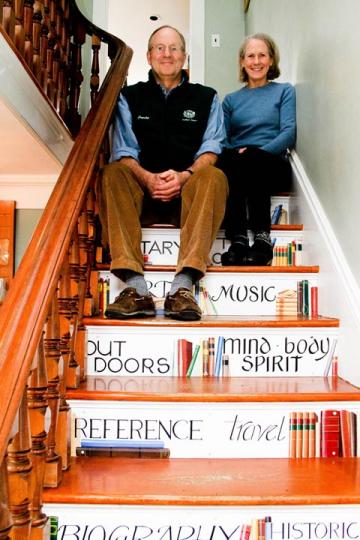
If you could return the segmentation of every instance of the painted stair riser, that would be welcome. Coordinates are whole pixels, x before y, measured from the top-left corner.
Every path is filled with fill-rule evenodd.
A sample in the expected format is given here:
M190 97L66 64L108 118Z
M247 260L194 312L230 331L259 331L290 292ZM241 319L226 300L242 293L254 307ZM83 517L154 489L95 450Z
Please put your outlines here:
M178 229L143 228L142 235L141 248L145 258L146 264L161 265L176 265L179 251L180 237ZM304 254L302 250L303 240L303 231L271 231L271 237L275 242L275 246L286 246L294 241L298 246L295 256L297 266L298 265L304 264ZM220 230L212 246L209 257L209 264L214 265L221 265L221 254L228 249L230 243L225 237L225 232ZM252 243L252 236L249 232L250 243Z
M298 283L304 280L308 281L309 298L312 287L318 287L318 273L310 273L289 274L285 273L231 273L209 273L201 280L198 288L195 293L204 315L220 315L233 316L242 315L251 316L285 314L291 314L296 316L296 294ZM145 277L150 292L159 298L164 298L169 291L174 274L170 272L154 272L150 271L145 273ZM109 280L109 303L113 302L123 286L122 282L109 272L100 272L100 278ZM287 299L287 307L284 307L284 295L294 295ZM308 301L308 310L311 315L311 301ZM291 309L293 313L284 312L283 309Z
M59 521L58 540L240 540L242 528L246 525L256 527L255 521L263 519L267 516L271 517L272 535L265 537L274 540L351 540L360 538L360 505L342 506L248 506L207 506L203 507L183 506L153 506L77 505L64 505L46 504L43 509L47 515L57 516Z
M182 375L187 369L192 353L196 352L197 345L200 346L191 376L202 376L204 365L207 360L203 345L210 338L214 338L214 356L223 367L216 372L221 375L248 377L325 376L331 374L331 365L336 348L338 333L338 328L228 328L154 327L144 328L115 326L110 328L91 326L88 330L87 374L106 376L148 376L165 377ZM180 339L189 342L187 354L182 361L181 346L187 345ZM208 363L211 376L213 372L211 358ZM228 356L228 365L224 366L224 355Z
M360 453L351 444L349 430L342 433L341 429L346 430L345 422L353 422L353 437L355 441L360 419L360 406L353 402L322 402L318 403L300 402L268 403L160 402L145 402L133 401L119 402L70 400L72 412L72 455L76 456L76 447L80 448L83 439L105 447L150 444L158 445L160 441L166 449L170 449L170 458L281 458L340 457L347 454L353 457ZM327 443L323 440L328 437L329 417L331 425L331 440ZM297 429L294 417L298 418Z

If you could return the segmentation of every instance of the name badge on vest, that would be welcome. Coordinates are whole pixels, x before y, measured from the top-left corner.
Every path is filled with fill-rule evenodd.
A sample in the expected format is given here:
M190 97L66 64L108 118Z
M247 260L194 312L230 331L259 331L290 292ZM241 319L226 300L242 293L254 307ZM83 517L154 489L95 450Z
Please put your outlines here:
M147 116L138 115L137 120L150 120L150 118L151 117Z
M196 116L196 112L189 109L183 111L183 116L182 121L189 122L197 122Z

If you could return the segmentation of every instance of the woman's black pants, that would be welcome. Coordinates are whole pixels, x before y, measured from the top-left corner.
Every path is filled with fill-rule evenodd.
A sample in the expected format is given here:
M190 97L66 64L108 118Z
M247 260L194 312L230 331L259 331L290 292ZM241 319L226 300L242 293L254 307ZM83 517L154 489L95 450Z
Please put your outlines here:
M291 165L285 158L269 153L258 148L250 147L241 154L235 149L225 149L219 158L217 165L227 176L229 184L229 194L224 224L226 231L226 237L231 240L236 236L241 235L246 236L248 228L255 233L262 231L270 232L270 226L271 218L270 213L271 195L284 191L289 191L291 184Z

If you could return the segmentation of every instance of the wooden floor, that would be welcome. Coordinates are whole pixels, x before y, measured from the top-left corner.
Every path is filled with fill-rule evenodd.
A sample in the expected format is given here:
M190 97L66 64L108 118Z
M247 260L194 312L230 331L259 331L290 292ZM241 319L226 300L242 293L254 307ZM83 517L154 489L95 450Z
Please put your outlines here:
M310 402L333 401L360 401L360 389L340 378L311 377L249 378L210 378L194 377L190 378L172 377L114 377L88 376L86 382L82 383L77 390L67 389L67 399L105 400L118 401L148 401L229 402L298 402L305 401Z
M73 458L70 470L66 472L59 489L46 489L44 493L44 503L95 504L212 505L284 505L360 504L360 460L355 458L321 459L160 459L85 458Z

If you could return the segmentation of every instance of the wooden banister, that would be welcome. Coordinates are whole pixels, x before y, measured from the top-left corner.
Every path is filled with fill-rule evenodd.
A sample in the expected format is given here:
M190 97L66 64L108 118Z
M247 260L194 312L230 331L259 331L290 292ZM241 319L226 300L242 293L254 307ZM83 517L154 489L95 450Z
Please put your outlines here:
M92 107L76 139L73 147L14 278L0 311L0 378L2 385L0 396L0 494L6 493L4 466L8 445L19 428L14 428L27 388L32 401L32 417L30 421L33 443L32 454L33 468L36 472L36 486L33 490L32 508L36 508L33 525L42 527L40 484L49 477L51 485L56 485L59 466L58 453L64 470L68 465L66 455L69 441L65 439L67 430L61 415L68 416L64 383L58 379L57 362L63 361L65 378L71 376L71 361L76 367L75 349L83 351L82 316L87 300L93 234L93 218L94 208L93 189L103 158L103 148L107 146L108 133L119 92L125 82L132 52L122 41L97 28L83 17L71 0L70 5L82 27L93 37L93 50L97 55L100 42L107 42L112 64L100 89L97 88L98 64L96 57L93 63L91 90ZM53 11L55 4L63 10L66 0L46 1L34 2L37 14L41 8L51 8L47 15L54 35L60 34L60 23ZM43 446L45 439L37 410L43 413L49 402L52 419L47 449ZM2 15L9 29L12 23L11 2L3 2ZM38 37L32 53L37 59L33 63L39 72L41 54L38 50ZM0 538L5 538L6 530L11 526L10 519L0 523ZM69 321L73 329L71 337L66 337ZM50 473L44 472L45 460L52 468ZM17 32L19 44L23 42L22 32ZM21 25L21 14L17 13L16 24ZM25 43L29 35L28 26L25 32ZM33 2L25 2L28 10ZM61 103L61 96L57 94L57 103ZM55 430L59 441L55 444ZM79 65L75 64L76 77ZM34 24L40 20L38 14Z

